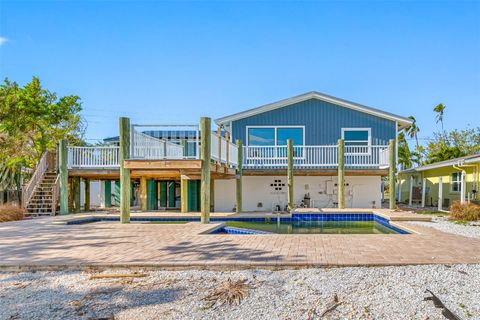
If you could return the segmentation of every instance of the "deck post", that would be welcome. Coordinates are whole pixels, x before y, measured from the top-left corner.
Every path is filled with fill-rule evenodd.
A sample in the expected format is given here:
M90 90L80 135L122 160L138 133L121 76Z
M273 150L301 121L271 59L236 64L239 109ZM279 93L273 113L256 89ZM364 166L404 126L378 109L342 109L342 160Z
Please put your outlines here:
M201 139L201 206L201 223L210 223L210 197L211 163L211 119L207 117L201 117L200 121Z
M143 212L147 211L147 180L145 176L142 176L140 179L140 192L141 210Z
M181 212L184 213L188 212L188 177L184 176L186 175L181 175L180 185L180 189L181 195L180 194L181 206Z
M68 191L69 187L68 186L68 170L67 163L68 159L67 142L66 140L62 139L59 144L59 151L58 153L59 157L58 161L59 165L59 172L60 178L59 176L60 199L60 215L64 215L69 213L68 202L68 196L69 198Z
M80 211L80 177L76 176L72 178L72 188L73 208L73 213L79 213Z
M339 138L338 143L338 179L337 183L338 187L338 208L340 209L344 209L345 207L345 193L344 172L344 140Z
M228 169L229 165L229 144L230 140L229 133L228 131L225 131L226 147L226 166Z
M236 212L239 213L242 211L242 180L243 158L243 145L242 140L241 140L236 139L236 144L238 149L237 156L237 165L236 186Z
M389 207L391 210L395 209L396 205L396 201L395 196L396 198L395 185L396 187L395 180L396 162L395 155L396 151L395 143L395 139L390 139L389 144L389 176L390 186Z
M293 168L293 140L291 139L287 139L287 175L288 197L288 211L290 212L294 207L294 188L293 183L294 185Z
M130 223L130 211L131 191L130 170L124 167L124 161L130 157L130 118L121 117L119 120L119 127L120 147L119 151L120 169L120 219L121 223Z
M215 181L212 177L210 184L210 212L214 212L215 210L215 201L214 199L215 195L214 191L215 187Z
M217 130L218 140L218 155L217 164L220 165L221 165L221 148L222 150L221 141L221 126L218 126Z
M90 180L89 178L85 178L84 181L84 210L85 212L89 212L90 210Z
M439 184L438 195L438 210L441 211L443 210L443 177L441 176L439 176L439 181L438 186Z

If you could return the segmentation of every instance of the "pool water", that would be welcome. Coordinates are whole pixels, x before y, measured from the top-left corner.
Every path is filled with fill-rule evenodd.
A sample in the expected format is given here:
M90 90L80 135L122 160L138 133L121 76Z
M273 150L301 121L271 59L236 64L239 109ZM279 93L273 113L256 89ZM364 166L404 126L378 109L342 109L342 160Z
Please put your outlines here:
M398 234L395 231L375 221L324 221L312 220L310 221L284 221L280 222L276 221L268 222L249 222L231 221L225 222L225 226L263 231L280 234Z

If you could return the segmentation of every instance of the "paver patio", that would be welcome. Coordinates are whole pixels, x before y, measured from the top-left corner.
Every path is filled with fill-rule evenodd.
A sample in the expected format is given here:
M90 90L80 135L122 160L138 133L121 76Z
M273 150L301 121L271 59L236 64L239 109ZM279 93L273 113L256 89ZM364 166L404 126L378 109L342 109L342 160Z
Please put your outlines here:
M184 224L144 224L140 223L122 224L118 222L101 222L79 225L53 224L76 216L71 215L66 217L51 217L34 220L4 223L0 224L0 265L3 269L37 267L130 266L142 266L172 268L179 267L237 268L262 267L389 265L452 263L480 263L480 240L445 233L402 221L397 224L417 232L416 234L322 235L226 235L222 234L212 235L202 233L212 228L212 224L206 225L195 222ZM396 213L392 213L398 220L407 219Z

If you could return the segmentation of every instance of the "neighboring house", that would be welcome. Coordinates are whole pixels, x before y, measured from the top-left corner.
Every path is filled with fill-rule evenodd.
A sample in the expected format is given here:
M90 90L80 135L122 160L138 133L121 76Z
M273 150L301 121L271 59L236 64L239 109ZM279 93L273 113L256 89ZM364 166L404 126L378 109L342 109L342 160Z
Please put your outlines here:
M477 201L480 199L478 192L480 185L480 155L476 154L439 162L399 172L398 177L398 201L412 204L416 202L424 206L433 206L442 209L448 209L451 204L455 201L465 202L470 200Z
M287 165L286 152L287 139L292 139L294 146L294 193L295 205L300 206L304 204L316 207L333 207L337 205L337 143L342 137L345 141L346 193L346 206L360 208L381 207L381 177L388 175L388 145L390 139L397 139L398 132L411 124L411 120L407 118L316 92L304 94L217 119L216 123L230 133L233 142L238 139L243 140L243 211L270 211L279 207L283 210L287 204L286 169ZM235 180L220 180L215 183L215 211L231 211L235 203Z

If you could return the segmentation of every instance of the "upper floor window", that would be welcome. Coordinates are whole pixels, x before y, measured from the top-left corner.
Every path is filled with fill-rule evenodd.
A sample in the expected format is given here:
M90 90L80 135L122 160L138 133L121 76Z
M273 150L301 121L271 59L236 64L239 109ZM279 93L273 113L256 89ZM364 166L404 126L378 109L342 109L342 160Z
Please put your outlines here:
M369 128L342 128L342 139L344 139L345 146L370 146L371 144L371 129Z
M249 146L287 146L287 139L292 139L294 145L304 145L304 127L285 127L279 126L277 127L269 126L267 127L247 127L247 140Z

